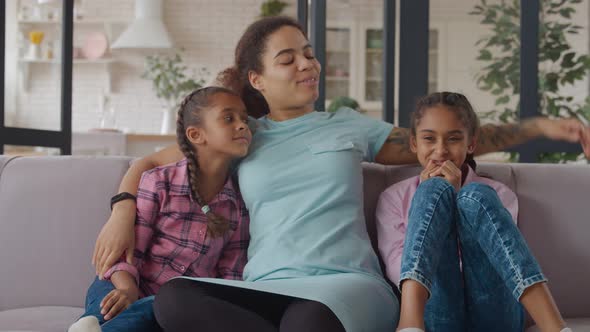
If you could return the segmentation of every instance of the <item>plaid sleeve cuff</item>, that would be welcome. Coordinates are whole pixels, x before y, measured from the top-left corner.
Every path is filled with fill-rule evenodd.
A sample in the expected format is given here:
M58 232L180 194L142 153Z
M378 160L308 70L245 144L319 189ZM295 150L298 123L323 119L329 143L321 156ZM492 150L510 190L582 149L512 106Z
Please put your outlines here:
M106 280L110 280L111 277L115 272L120 271L126 271L132 275L135 279L137 285L139 285L139 276L137 268L133 265L129 264L125 262L119 262L112 267L105 273L104 278Z

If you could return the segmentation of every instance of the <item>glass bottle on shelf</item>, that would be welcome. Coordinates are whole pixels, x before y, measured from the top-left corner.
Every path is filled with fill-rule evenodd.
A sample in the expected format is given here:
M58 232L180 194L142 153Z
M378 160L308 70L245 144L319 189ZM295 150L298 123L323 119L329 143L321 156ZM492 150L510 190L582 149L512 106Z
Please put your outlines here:
M116 113L114 108L111 102L110 96L103 94L99 95L99 104L100 122L99 127L103 130L115 130L116 126Z

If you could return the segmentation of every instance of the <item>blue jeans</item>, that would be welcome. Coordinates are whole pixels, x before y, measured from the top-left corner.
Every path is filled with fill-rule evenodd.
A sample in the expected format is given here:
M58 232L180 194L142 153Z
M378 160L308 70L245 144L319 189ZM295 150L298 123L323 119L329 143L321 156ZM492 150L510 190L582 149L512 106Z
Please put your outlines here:
M106 321L101 313L100 303L106 295L115 289L114 285L109 281L96 278L87 291L85 306L85 313L80 317L95 316L98 320L101 326L103 332L113 332L117 331L136 332L157 332L162 331L156 321L153 311L153 306L154 296L150 296L142 298L133 303L126 309L110 320Z
M493 188L480 183L471 183L465 186L457 193L448 182L440 178L431 178L420 184L412 200L405 240L400 280L412 279L420 283L428 289L430 296L425 309L425 323L427 331L524 331L524 310L518 300L527 287L546 280L508 211L504 207Z

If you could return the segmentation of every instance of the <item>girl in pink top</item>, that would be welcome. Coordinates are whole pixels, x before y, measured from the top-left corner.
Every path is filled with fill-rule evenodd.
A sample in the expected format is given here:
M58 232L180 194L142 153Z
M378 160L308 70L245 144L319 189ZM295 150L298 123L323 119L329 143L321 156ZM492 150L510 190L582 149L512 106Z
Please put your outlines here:
M477 117L467 99L459 93L442 92L432 94L419 101L412 120L411 148L424 168L420 175L395 184L381 194L377 209L377 219L379 250L385 261L388 278L401 285L402 297L398 330L405 331L524 331L524 313L522 307L526 308L542 331L568 331L546 284L546 280L515 224L518 210L516 195L506 186L498 182L478 176L475 172L476 165L473 159L479 125Z
M240 97L229 90L218 87L208 87L195 91L186 97L180 106L177 123L177 141L186 158L178 162L151 170L143 173L137 196L137 215L135 225L136 241L133 264L121 260L95 281L89 288L86 299L85 312L79 320L70 327L69 332L123 331L130 332L141 332L161 331L155 319L152 305L154 297L160 286L170 279L179 276L224 278L241 280L243 269L247 260L249 217L243 201L230 176L230 165L237 159L247 154L251 138L245 106Z

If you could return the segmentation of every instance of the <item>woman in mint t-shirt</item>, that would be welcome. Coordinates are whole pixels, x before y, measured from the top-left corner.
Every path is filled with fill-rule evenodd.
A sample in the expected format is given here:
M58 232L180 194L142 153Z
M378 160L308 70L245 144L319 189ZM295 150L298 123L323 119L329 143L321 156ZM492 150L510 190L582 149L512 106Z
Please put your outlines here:
M238 331L394 331L399 315L398 300L382 275L365 227L362 199L362 161L373 161L384 164L401 164L417 162L409 147L409 131L344 109L336 113L314 112L313 105L317 98L320 66L301 27L289 17L272 17L259 20L250 25L238 43L235 54L235 65L220 75L221 83L240 93L251 116L260 118L251 122L255 132L248 157L243 160L238 169L240 189L251 216L250 231L251 239L243 281L226 282L221 280L177 278L164 285L155 301L156 318L165 330ZM557 139L590 142L589 131L574 120L555 121L537 118L518 125L490 126L483 128L478 153L494 151L542 135ZM113 259L133 247L131 215L133 200L118 203L97 241L95 261L99 274L112 264ZM171 147L141 160L132 166L121 184L120 191L135 192L141 171L183 158L177 147Z

